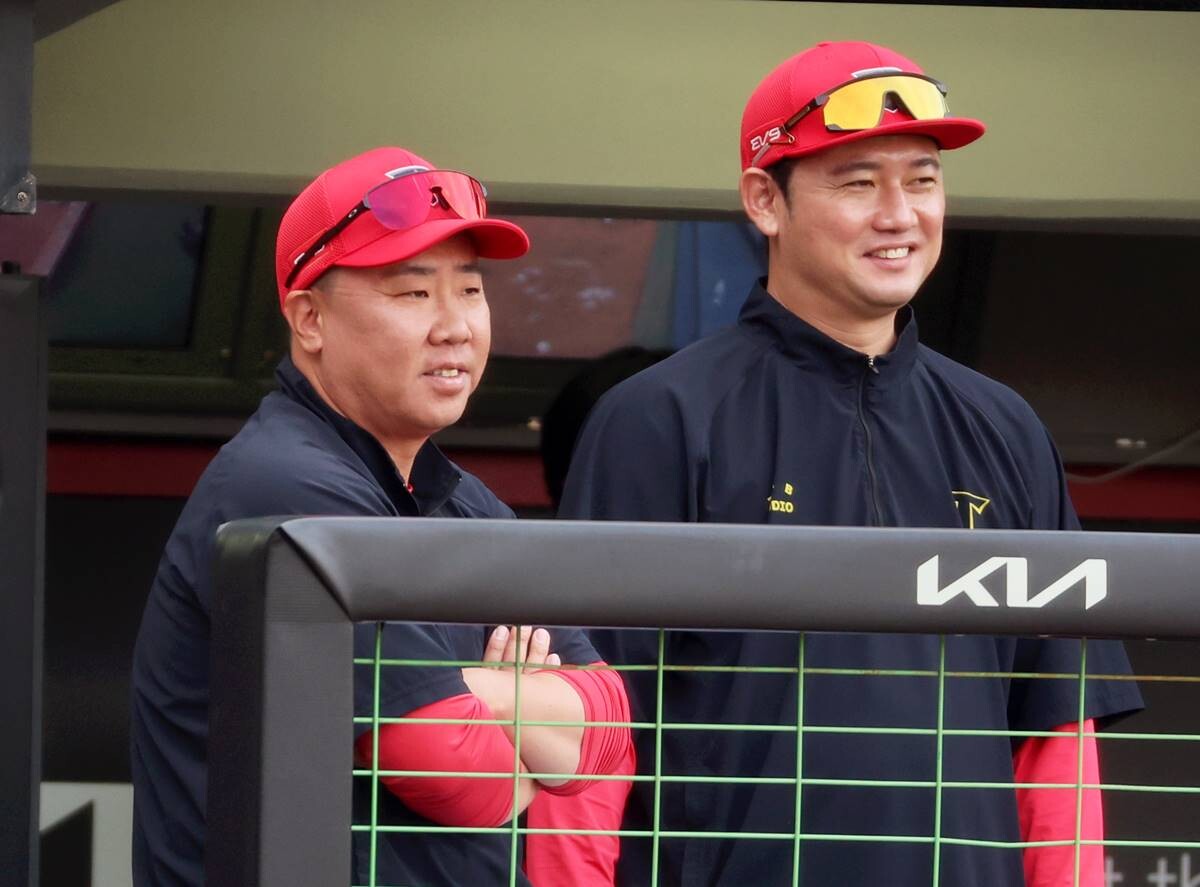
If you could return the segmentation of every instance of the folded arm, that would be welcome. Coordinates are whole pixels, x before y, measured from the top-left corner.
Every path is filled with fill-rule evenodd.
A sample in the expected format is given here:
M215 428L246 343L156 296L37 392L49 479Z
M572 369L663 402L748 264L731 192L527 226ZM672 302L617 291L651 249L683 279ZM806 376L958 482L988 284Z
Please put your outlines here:
M503 727L510 741L516 742L516 720L520 721L521 760L533 773L564 774L561 778L541 780L542 787L561 793L577 793L589 787L586 780L569 780L565 775L612 774L620 764L632 742L628 726L580 726L581 722L628 723L630 706L619 673L600 668L602 661L585 670L562 666L558 656L549 652L549 634L543 629L532 631L522 628L519 661L526 663L520 675L520 713L517 719L517 673L515 668L469 668L462 670L468 687L502 720L515 722ZM518 656L517 632L501 627L491 634L484 657L484 662L515 662Z
M543 630L499 628L490 636L483 662L522 662L520 677L520 761L515 753L516 725L484 723L440 724L405 722L383 725L378 732L378 770L513 774L515 764L521 773L588 774L616 772L633 748L628 727L581 727L583 721L628 722L628 702L620 676L611 670L563 670L558 656L549 652L549 634ZM542 787L559 794L575 794L589 787L590 781L561 778L540 782L521 778L514 790L513 780L494 777L405 775L380 777L383 784L415 812L440 824L489 827L501 825L524 810ZM441 718L471 721L516 721L517 677L515 666L463 668L463 677L471 692L441 700L409 712L410 719ZM356 760L366 767L373 761L374 732L362 734L355 744ZM527 721L560 722L538 725Z
M478 827L500 826L525 809L537 793L536 782L522 778L514 789L513 771L516 760L513 746L499 725L486 723L440 724L403 722L383 725L378 732L378 769L457 773L487 773L508 774L510 778L460 776L381 776L381 782L415 812L439 824ZM444 699L409 712L409 718L440 718L485 721L496 719L484 701L469 693ZM356 761L369 768L373 759L374 733L368 730L355 743Z

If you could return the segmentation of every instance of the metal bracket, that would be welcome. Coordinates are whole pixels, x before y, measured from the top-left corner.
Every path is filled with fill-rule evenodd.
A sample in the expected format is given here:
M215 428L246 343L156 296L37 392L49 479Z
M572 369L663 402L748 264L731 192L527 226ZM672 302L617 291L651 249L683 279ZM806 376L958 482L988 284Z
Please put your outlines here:
M9 214L32 214L36 212L37 199L36 186L36 179L31 171L20 178L4 193L0 197L0 213Z

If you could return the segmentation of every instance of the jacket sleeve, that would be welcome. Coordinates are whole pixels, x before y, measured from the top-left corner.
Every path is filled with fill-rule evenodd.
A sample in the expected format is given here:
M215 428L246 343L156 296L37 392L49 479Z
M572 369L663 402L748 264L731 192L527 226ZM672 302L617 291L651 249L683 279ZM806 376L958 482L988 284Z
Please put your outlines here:
M1071 501L1061 460L1048 432L1027 406L1026 428L1016 452L1026 468L1032 503L1028 529L1079 531L1080 525ZM1064 680L1018 679L1013 681L1009 709L1010 726L1014 729L1053 730L1062 724L1076 723L1080 716L1078 683ZM1017 648L1016 670L1043 673L1078 673L1084 653L1080 642L1072 639L1021 639ZM1128 680L1087 680L1083 717L1098 719L1101 728L1116 719L1141 709L1143 705L1136 683ZM1086 648L1086 669L1089 674L1129 675L1132 671L1122 642L1089 638Z
M1139 710L1143 704L1136 684L1130 681L1087 681L1084 700L1085 732L1093 734L1080 740L1075 734L1080 713L1078 686L1074 681L1014 680L1008 713L1013 729L1053 729L1066 734L1061 738L1027 738L1017 747L1014 757L1014 780L1019 783L1074 783L1078 779L1079 743L1083 742L1083 783L1100 783L1095 719L1111 719ZM1032 473L1028 481L1033 505L1029 521L1030 529L1078 531L1082 528L1072 504L1061 459L1047 429L1029 411L1028 453L1021 454L1022 462ZM1104 853L1100 844L1081 847L1079 880L1075 881L1075 846L1026 847L1023 857L1027 883L1033 887L1099 887L1104 884ZM1074 838L1076 820L1076 791L1069 789L1018 789L1016 793L1022 841L1054 841ZM1020 639L1016 657L1029 664L1015 667L1048 674L1078 672L1084 651L1080 641L1068 639ZM1086 649L1087 672L1105 674L1130 674L1131 668L1121 641L1089 640ZM1104 831L1100 790L1083 791L1081 838L1101 841Z
M1080 530L1081 526L1071 501L1061 457L1046 428L1035 418L1036 425L1031 431L1034 450L1028 463L1034 472L1032 482L1033 510L1030 529Z

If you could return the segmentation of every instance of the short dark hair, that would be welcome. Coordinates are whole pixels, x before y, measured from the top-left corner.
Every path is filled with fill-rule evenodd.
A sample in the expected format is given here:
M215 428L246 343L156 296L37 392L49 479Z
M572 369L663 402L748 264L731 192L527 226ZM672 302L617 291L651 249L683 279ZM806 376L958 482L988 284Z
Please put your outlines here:
M773 179L785 198L785 203L790 205L789 185L792 173L800 158L796 157L787 157L772 165L765 170Z

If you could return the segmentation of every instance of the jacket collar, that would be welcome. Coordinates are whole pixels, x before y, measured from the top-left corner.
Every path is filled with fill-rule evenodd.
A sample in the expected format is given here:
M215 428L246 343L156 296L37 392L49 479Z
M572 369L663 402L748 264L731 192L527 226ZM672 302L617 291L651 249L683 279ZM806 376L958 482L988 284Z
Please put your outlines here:
M801 368L831 379L840 384L858 384L865 374L870 387L886 388L907 378L915 362L918 349L917 322L909 305L899 311L896 319L897 341L892 350L869 361L868 356L838 342L791 312L765 290L765 277L757 281L739 314L739 324L753 335L767 341Z
M418 516L432 514L445 505L462 479L459 469L430 441L426 441L415 457L410 481L413 489L411 493L387 452L372 434L337 412L322 399L305 376L296 368L289 356L285 356L276 369L276 378L284 395L312 412L321 420L331 426L362 462L402 515Z

